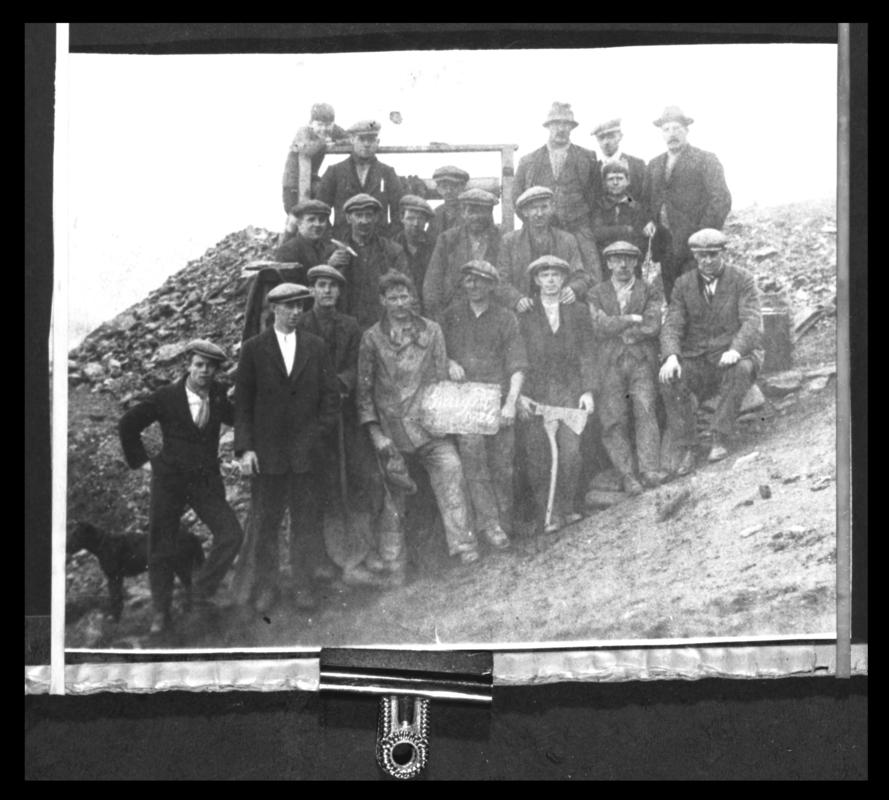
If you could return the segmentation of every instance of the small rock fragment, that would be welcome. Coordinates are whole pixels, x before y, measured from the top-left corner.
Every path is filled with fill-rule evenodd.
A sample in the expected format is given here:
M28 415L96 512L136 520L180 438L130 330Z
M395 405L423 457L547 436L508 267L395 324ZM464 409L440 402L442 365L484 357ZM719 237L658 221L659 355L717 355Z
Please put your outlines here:
M801 387L803 379L802 371L796 370L787 370L787 371L765 376L760 379L763 393L769 396L774 396L778 397L786 395L797 390Z
M754 526L749 527L740 532L739 538L747 538L763 530L765 526L763 524L759 524Z
M764 484L759 486L759 492L760 496L764 499L770 499L772 495L771 489L768 484Z
M669 491L659 496L656 502L656 518L659 522L664 521L676 515L680 508L688 501L691 496L691 491L689 487L685 487L676 492Z
M746 465L756 460L760 457L759 451L755 451L737 459L734 463L732 468L735 469Z

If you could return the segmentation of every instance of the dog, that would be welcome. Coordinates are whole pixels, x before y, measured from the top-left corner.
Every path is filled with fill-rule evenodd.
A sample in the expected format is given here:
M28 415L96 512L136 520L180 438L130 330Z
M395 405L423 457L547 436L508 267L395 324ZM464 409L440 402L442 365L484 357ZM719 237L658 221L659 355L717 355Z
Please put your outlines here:
M71 554L85 549L96 557L107 580L110 599L110 613L114 621L119 621L123 610L124 598L123 578L136 576L148 570L148 537L146 533L110 534L87 522L80 521L74 525L67 539L67 553ZM186 591L186 608L191 606L192 573L204 563L205 557L200 541L194 534L180 529L174 565L174 571Z

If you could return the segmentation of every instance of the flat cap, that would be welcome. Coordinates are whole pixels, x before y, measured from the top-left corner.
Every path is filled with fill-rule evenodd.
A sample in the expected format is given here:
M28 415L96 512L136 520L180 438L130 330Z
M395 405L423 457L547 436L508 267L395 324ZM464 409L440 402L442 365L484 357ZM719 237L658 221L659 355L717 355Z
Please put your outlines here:
M463 204L480 205L487 206L493 208L498 202L497 198L491 193L481 189L474 188L462 192L458 197L458 201Z
M402 196L399 202L399 206L401 210L412 209L420 211L424 213L431 219L434 215L434 211L430 205L422 198L416 195L407 194Z
M225 362L227 358L225 351L221 348L208 340L200 339L194 339L187 344L185 351L186 353L199 355L211 360L221 363Z
M380 132L381 127L380 123L375 120L362 120L355 123L346 130L351 135L376 134Z
M692 124L694 119L685 115L678 106L667 106L664 110L660 117L653 122L654 125L659 127L668 122L679 122L685 126Z
M621 130L621 118L614 118L599 124L593 129L592 134L598 137L612 132Z
M317 120L330 123L334 122L335 118L335 112L333 107L327 103L317 103L312 106L310 116L310 120Z
M463 265L460 270L462 274L474 274L490 280L496 283L499 281L499 275L495 267L487 261L481 260L473 260Z
M547 187L541 186L532 186L527 189L516 199L515 206L517 210L529 203L539 200L548 200L554 198L554 192Z
M719 230L710 228L706 228L698 231L691 235L688 240L688 245L691 250L711 251L724 249L728 241L727 237Z
M365 193L360 193L346 200L343 206L344 213L348 213L362 209L371 208L378 211L382 211L383 205L374 197Z
M603 178L612 173L620 173L629 176L629 169L622 161L612 161L605 164L602 170L602 174Z
M461 183L467 183L470 177L469 173L459 167L448 165L437 168L433 174L433 180L436 181L443 179L449 179Z
M633 244L625 241L617 241L604 248L603 253L606 259L611 255L632 255L641 259L641 250Z
M346 281L344 276L339 270L332 266L327 264L319 264L309 269L307 273L307 279L310 285L316 280L320 278L330 278L336 280L345 286Z
M560 121L572 123L572 127L577 127L578 124L575 119L570 103L566 103L555 101L552 105L548 113L546 120L543 124L545 127L554 122Z
M275 287L268 293L267 298L269 303L283 303L308 298L312 296L310 291L306 286L299 284L286 282L280 284Z
M550 255L544 255L533 261L528 265L527 270L528 275L533 277L535 273L544 268L550 268L561 269L566 275L570 274L571 268L568 262L556 256Z
M320 214L324 216L329 216L332 210L330 206L322 201L315 199L307 199L299 202L292 207L290 213L295 216L299 216L305 214Z

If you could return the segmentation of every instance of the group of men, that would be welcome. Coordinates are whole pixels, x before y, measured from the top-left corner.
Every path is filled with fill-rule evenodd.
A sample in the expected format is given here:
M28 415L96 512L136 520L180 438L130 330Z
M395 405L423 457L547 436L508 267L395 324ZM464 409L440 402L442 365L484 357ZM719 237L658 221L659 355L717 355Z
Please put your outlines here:
M731 200L717 157L687 144L690 118L671 106L653 123L662 130L668 151L647 164L621 151L620 119L595 128L603 157L569 142L577 123L568 103L554 103L547 117L548 143L520 160L514 183L514 205L524 227L502 235L492 216L498 197L470 184L470 175L455 165L434 172L438 208L406 189L393 169L376 160L380 124L367 120L335 135L333 108L314 105L310 126L298 133L285 173L284 199L289 221L275 257L281 266L259 271L250 288L232 402L212 381L226 354L202 339L191 344L186 376L126 413L119 425L127 459L134 468L147 460L138 434L154 420L162 425L165 448L153 462L149 568L155 608L153 631L170 624L171 555L182 510L189 503L214 536L211 554L197 582L200 603L213 604L212 596L239 551L244 532L228 507L215 459L220 422L234 423L236 455L251 484L250 530L255 564L251 600L258 613L268 613L286 596L297 609L314 609L318 582L338 579L354 584L397 587L407 579L405 515L420 470L427 475L449 554L463 564L473 564L485 548L506 549L518 530L514 491L523 479L534 501L531 530L551 533L585 514L579 496L584 420L597 411L605 450L629 495L695 469L695 399L718 398L710 432L709 461L724 459L740 405L761 364L761 319L756 284L748 271L725 263L723 225ZM496 385L500 391L498 430L489 434L436 435L421 422L424 389L446 380ZM338 513L347 481L350 505L371 520L372 538L361 561L340 569L324 551L324 515ZM671 472L661 469L658 402L681 454ZM313 198L294 198L299 147L311 155ZM278 538L285 507L290 511L290 580L281 584ZM325 146L348 135L353 153L319 177ZM648 251L661 265L661 281L647 283L639 269Z

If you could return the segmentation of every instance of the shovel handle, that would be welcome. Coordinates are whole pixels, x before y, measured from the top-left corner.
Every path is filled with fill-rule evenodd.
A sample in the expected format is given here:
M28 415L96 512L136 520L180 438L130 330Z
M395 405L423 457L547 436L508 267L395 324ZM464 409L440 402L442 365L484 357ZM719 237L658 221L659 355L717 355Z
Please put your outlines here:
M559 424L559 420L550 420L544 422L544 429L549 440L551 455L551 459L550 482L544 524L545 528L551 523L558 472L558 448L556 438L556 431Z

